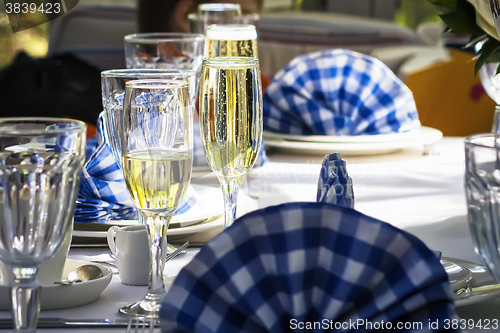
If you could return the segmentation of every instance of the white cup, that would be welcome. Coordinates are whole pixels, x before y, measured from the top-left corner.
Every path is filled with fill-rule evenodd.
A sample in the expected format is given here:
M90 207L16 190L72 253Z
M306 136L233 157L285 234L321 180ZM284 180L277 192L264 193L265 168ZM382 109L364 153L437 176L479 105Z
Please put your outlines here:
M36 276L38 283L43 286L51 285L62 280L62 276L64 267L71 244L72 234L72 227L69 227L67 232L60 247L52 258L42 263ZM9 285L14 281L14 275L8 265L0 260L0 284Z
M123 227L113 226L108 229L107 239L110 250L115 255L120 277L122 283L129 285L148 285L149 277L150 254L147 233L145 226L131 226Z

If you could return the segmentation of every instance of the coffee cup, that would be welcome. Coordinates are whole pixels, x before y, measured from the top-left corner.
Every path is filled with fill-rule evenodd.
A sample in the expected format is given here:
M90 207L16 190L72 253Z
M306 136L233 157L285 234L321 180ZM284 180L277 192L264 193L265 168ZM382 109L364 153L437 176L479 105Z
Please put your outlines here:
M129 285L148 285L150 268L150 256L147 232L145 226L131 226L123 227L113 226L108 229L107 239L109 247L111 251L115 256L120 278L123 283Z
M72 227L69 227L58 250L56 252L54 256L41 264L36 276L37 282L42 286L51 285L62 280L62 276L68 253L70 248L72 236ZM0 260L0 284L9 285L14 282L14 275L10 267Z

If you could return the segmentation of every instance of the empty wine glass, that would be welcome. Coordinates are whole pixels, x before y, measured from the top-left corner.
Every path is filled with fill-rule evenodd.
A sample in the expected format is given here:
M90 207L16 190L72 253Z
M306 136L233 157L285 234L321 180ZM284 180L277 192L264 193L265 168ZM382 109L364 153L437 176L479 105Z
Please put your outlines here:
M201 137L208 163L219 179L224 195L225 212L224 227L230 226L235 218L237 197L240 186L248 171L253 168L261 145L262 135L262 92L261 79L258 59L247 57L218 57L216 58L205 58L202 67L200 93L200 123Z
M71 236L72 222L85 155L86 125L81 121L53 118L0 118L0 259L10 267L15 277L11 290L13 318L17 332L35 332L40 304L40 288L36 280L37 272L41 264L54 256L64 240Z
M138 68L136 69L123 69L109 70L101 72L102 101L105 112L104 115L104 136L118 165L121 167L122 162L120 134L123 130L121 127L123 115L123 105L126 83L132 80L155 79L180 79L186 81L189 86L192 107L194 107L197 94L196 90L196 71L185 69L154 69Z
M182 80L134 80L126 83L123 124L123 129L121 133L122 167L127 187L147 231L150 247L150 279L146 296L139 302L120 308L120 312L132 316L158 318L159 309L165 293L163 278L163 271L166 251L165 250L168 225L178 205L182 201L190 182L193 153L193 124L188 84Z
M241 16L241 7L239 4L223 3L203 3L198 5L198 13L188 14L188 19L190 28L190 32L205 34L208 26L212 24L225 24L236 23L235 21L237 17Z

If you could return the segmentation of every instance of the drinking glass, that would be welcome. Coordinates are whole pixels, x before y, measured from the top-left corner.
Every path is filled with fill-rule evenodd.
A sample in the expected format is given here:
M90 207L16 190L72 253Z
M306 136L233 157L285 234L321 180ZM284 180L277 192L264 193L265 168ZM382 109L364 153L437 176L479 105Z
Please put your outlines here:
M11 286L12 314L17 332L35 332L40 305L40 287L36 281L36 276L40 265L55 255L64 240L71 236L72 222L85 155L86 125L81 121L52 118L0 118L0 257L4 263L10 267L15 278Z
M243 25L235 24L221 25L215 24L208 27L206 33L206 38L204 50L204 55L206 58L219 57L253 57L257 58L257 34L255 26L251 25Z
M113 155L117 163L121 169L122 162L120 133L124 130L121 127L123 115L123 103L125 92L125 86L128 81L146 79L180 79L185 81L189 84L191 104L194 109L194 107L197 94L196 89L196 71L184 69L151 69L139 68L137 69L125 69L109 70L101 72L102 101L105 112L104 121L104 135L111 149Z
M208 163L216 174L221 184L224 196L225 212L224 225L225 229L232 224L235 218L237 197L240 186L248 171L250 171L255 163L261 145L262 133L262 94L261 79L258 59L246 57L219 57L215 58L205 58L202 67L200 93L200 127L202 141Z
M466 163L465 186L468 208L468 217L469 225L476 253L480 256L482 262L488 267L490 272L497 281L500 282L500 254L498 246L500 242L500 151L496 142L495 134L490 133L475 135L465 138Z
M204 35L200 34L184 33L140 33L125 36L124 40L125 44L125 55L127 68L159 68L199 70L203 56L203 51Z
M165 288L163 280L163 272L165 257L166 236L169 223L178 205L182 201L190 182L193 153L193 124L188 84L182 80L133 80L126 83L123 124L123 129L121 133L122 167L128 190L146 227L150 246L150 272L148 290L143 300L121 308L119 312L133 316L157 318L160 306L165 294Z
M236 23L235 21L237 17L241 16L241 7L239 4L223 3L205 3L198 5L198 13L188 14L188 19L190 28L190 32L205 34L207 27L212 24L225 24Z

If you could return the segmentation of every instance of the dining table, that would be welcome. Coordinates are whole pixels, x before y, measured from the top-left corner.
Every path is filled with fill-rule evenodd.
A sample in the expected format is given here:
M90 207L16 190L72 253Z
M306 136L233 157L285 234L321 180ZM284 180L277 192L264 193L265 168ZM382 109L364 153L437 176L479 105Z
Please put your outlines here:
M480 264L480 259L475 252L468 225L466 197L464 191L464 137L445 137L432 145L417 145L388 153L357 156L348 154L342 154L353 182L355 202L355 209L365 214L389 223L418 237L431 249L442 252L442 256ZM294 201L316 201L318 180L324 155L268 148L266 164L249 172L240 190L241 197L238 206L238 216L252 210ZM121 283L119 275L115 273L109 285L96 302L82 306L59 310L41 311L40 318L52 317L76 319L124 319L117 311L120 307L142 298L146 291L146 286L128 286ZM486 328L492 331L500 331L500 296L488 297L455 307L459 317L471 323L466 332L481 332ZM222 231L222 227L192 235L192 243L187 252L167 262L164 273L165 282L168 288L180 270L191 261L203 245L202 239L208 240ZM71 247L68 258L86 260L110 257L109 247L103 246ZM215 175L208 170L193 173L192 183L217 187L219 183ZM88 332L89 328L62 328L58 329L39 329L39 332ZM125 327L94 328L91 332L125 332ZM0 321L11 317L10 311L0 311ZM486 327L485 322L491 323Z

